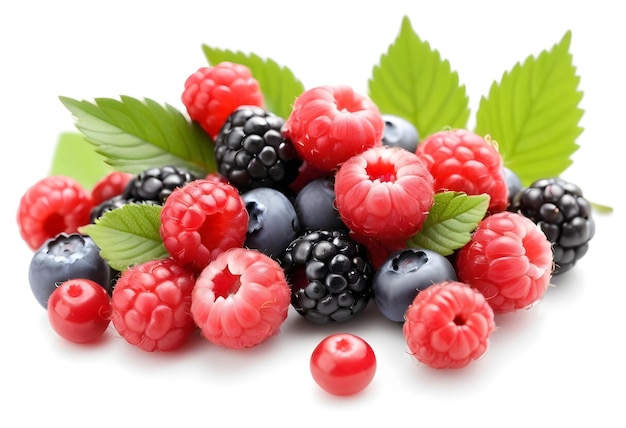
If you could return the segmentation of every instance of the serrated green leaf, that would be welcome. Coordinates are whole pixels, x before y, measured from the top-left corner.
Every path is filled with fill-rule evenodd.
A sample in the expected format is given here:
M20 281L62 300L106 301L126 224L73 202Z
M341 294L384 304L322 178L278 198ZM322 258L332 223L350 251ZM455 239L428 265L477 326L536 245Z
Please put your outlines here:
M75 118L75 125L89 143L93 144L97 153L105 157L105 162L117 170L137 174L148 168L170 165L185 168L202 176L217 169L214 153L214 141L194 122L190 121L175 108L167 104L163 106L148 98L141 100L122 95L119 100L108 98L97 98L94 103L86 101L80 101L65 97L58 97Z
M458 73L452 70L448 60L443 60L439 52L432 49L429 43L421 40L412 28L409 18L405 16L402 21L400 33L374 68L368 83L369 96L378 106L382 113L400 116L411 122L417 129L419 136L423 138L446 127L465 128L470 115L469 102L465 87L459 83Z
M132 265L155 259L165 258L169 255L163 244L159 231L161 206L150 204L139 204L131 203L107 212L94 223L81 227L79 231L90 236L100 249L100 254L109 264L112 268L121 271Z
M492 83L488 96L481 99L476 116L476 133L483 135L490 135L497 143L505 165L519 176L525 187L537 179L559 175L572 164L571 156L579 147L576 140L584 129L578 125L584 111L578 106L584 94L578 89L580 79L573 64L573 58L569 51L572 32L568 31L558 44L554 45L550 51L543 51L536 57L530 56L522 63L517 63L510 71L503 74L501 81Z
M86 142L84 136L79 133L75 133L65 132L60 135L55 149L50 167L49 175L62 175L70 177L77 181L87 190L91 189L98 181L108 173L112 171L112 167L105 163L105 158L93 150L92 146Z
M453 254L455 250L464 246L471 238L471 234L475 229L477 225L484 217L487 211L490 199L488 195L470 195L460 192L447 191L436 194L432 206L421 230L407 241L407 247L412 248L421 248L433 250L445 256Z
M215 48L205 44L201 47L210 65L214 65L226 61L244 65L250 69L252 74L259 83L261 90L264 95L266 109L283 118L287 119L291 113L292 106L297 96L301 95L304 90L304 85L294 74L289 68L281 66L276 62L270 58L265 59L255 54L246 54L240 51L235 51Z

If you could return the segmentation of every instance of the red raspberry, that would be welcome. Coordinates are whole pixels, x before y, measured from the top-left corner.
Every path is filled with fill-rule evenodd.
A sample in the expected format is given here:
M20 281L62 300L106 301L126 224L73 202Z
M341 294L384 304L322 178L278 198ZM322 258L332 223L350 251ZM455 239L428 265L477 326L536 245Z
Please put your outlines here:
M31 186L20 199L17 215L17 221L20 234L29 247L34 250L39 249L48 239L52 239L62 232L69 234L77 232L78 228L89 223L90 219L90 212L94 205L90 192L83 188L81 184L68 176L47 176Z
M419 361L433 368L440 369L463 368L486 353L490 335L495 329L494 312L483 295L466 284L456 281L446 281L434 284L419 292L407 310L403 327L403 331L410 353Z
M213 179L198 179L174 190L166 200L161 211L161 220L160 233L165 247L172 257L188 268L196 272L200 271L221 252L233 247L242 247L246 239L249 216L242 198L236 188L229 184Z
M418 144L416 153L425 162L435 181L435 192L446 190L464 192L469 195L489 194L490 198L489 212L496 212L505 210L508 205L508 192L502 158L495 146L482 137L465 129L454 129L441 131L431 135Z
M496 313L503 313L529 307L541 299L549 285L553 268L552 249L549 241L540 229L529 219L520 214L504 211L488 216L479 223L469 242L456 253L456 267L458 279L471 285L485 296Z
M195 275L170 258L154 260L135 265L122 272L113 290L111 301L112 307L112 322L117 332L129 343L147 352L176 350L181 347L195 330L196 326L190 314L191 294L195 281Z
M384 130L384 121L378 108L370 99L357 93L349 86L341 85L339 86L321 86L306 91L296 99L291 113L283 128L283 133L292 143L301 158L324 173L331 172L353 155L371 147L382 144L382 137Z
M202 128L215 140L222 126L230 114L238 107L244 105L251 105L264 107L264 98L258 82L253 76L249 68L243 65L229 62L222 62L212 67L202 67L186 79L182 96L182 100L191 119L199 123Z
M218 255L198 276L192 295L191 313L195 322L200 328L204 337L212 343L234 349L252 347L279 333L280 327L287 317L290 304L291 292L282 268L275 260L257 250L242 248L232 248Z
M402 148L385 146L377 146L353 156L339 168L335 180L336 205L341 218L355 235L386 242L407 239L421 229L434 199L433 180L430 173L416 155Z
M135 176L132 174L119 171L112 171L100 179L94 186L91 191L94 206L96 206L103 202L108 200L115 196L121 195L129 181Z

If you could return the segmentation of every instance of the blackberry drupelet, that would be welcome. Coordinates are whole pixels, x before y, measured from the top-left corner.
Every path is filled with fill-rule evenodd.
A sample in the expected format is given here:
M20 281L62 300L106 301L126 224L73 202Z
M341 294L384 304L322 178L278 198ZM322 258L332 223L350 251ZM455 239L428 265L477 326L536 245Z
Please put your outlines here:
M96 206L91 209L90 214L90 223L95 223L95 221L107 212L117 208L119 208L128 203L128 201L121 196L123 195L116 195L102 202Z
M515 194L508 211L518 212L532 220L544 233L553 246L554 275L560 274L569 270L586 254L589 244L595 233L595 224L590 203L584 196L580 187L559 177L539 179Z
M315 230L306 232L291 242L284 251L279 260L284 270L291 288L291 304L297 312L311 322L320 325L350 320L365 309L372 295L372 279L375 271L369 259L365 247L353 240L347 231L335 230Z
M132 178L122 193L122 198L130 202L144 202L162 205L173 190L199 178L193 173L185 168L172 166L162 166L149 168Z
M240 106L227 119L215 141L215 153L219 173L227 178L229 182L242 192L257 187L269 187L283 189L295 180L302 162L289 140L284 138L281 132L284 123L284 119L259 107L253 106Z

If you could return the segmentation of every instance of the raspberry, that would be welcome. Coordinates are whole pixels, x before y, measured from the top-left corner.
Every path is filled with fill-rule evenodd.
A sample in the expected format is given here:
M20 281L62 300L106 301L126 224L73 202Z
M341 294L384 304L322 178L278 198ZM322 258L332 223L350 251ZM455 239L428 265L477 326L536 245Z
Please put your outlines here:
M485 296L496 313L510 312L529 307L540 300L549 286L553 265L551 244L533 222L521 214L504 211L487 217L479 223L469 242L457 252L455 263L458 279L477 289Z
M338 170L335 180L336 206L343 221L356 235L385 242L396 241L409 238L420 230L426 218L434 198L433 180L429 171L416 155L402 148L383 146L377 146L355 155L344 163Z
M355 92L351 87L345 85L335 86L326 85L307 90L296 99L291 113L284 126L283 133L291 141L301 158L323 172L333 171L350 157L370 147L381 145L385 125L378 107L368 98Z
M418 293L406 311L403 332L411 355L419 361L435 369L454 369L464 367L483 356L487 349L489 337L495 329L494 312L483 295L466 284L458 281L444 281L432 285Z
M209 264L204 268L197 278L192 295L191 314L206 339L215 344L229 348L237 349L253 347L280 333L280 327L287 317L290 303L290 290L282 269L276 261L259 251L245 248L232 248L221 253Z
M97 181L91 191L94 206L98 205L114 197L122 194L127 184L134 178L133 174L119 171L112 171Z
M70 177L58 176L48 176L36 182L22 196L19 203L17 215L17 221L20 235L31 249L36 250L42 246L46 241L55 237L62 232L69 234L77 232L78 228L90 222L90 211L93 206L93 201L90 193L79 183Z
M508 188L501 156L495 146L482 137L465 129L443 130L429 136L418 144L416 153L424 162L434 178L435 192L446 190L464 192L469 195L489 194L490 198L490 203L488 208L491 213L506 210L509 200Z
M212 67L201 67L185 81L182 101L191 119L199 123L211 138L215 139L228 116L238 107L244 105L251 105L264 107L264 98L258 82L253 76L249 68L243 65L229 62L222 62Z
M563 273L571 269L587 252L589 244L595 233L595 222L592 216L591 204L584 198L582 190L576 185L563 179L557 177L536 180L527 188L515 193L509 211L517 212L529 218L538 225L552 244L555 275Z
M243 200L236 188L229 184L212 179L198 179L174 190L164 203L161 213L160 233L165 247L172 257L191 270L198 272L221 252L233 247L241 247L246 240L249 217Z
M117 332L129 343L147 352L160 351L170 351L180 348L192 334L196 327L190 314L191 294L195 281L195 275L171 258L153 260L132 266L121 273L113 291L111 300L112 308L112 322Z
M271 187L281 189L286 189L296 177L302 162L290 141L282 137L281 130L285 120L256 106L241 106L230 115L221 129L215 141L215 152L219 172L228 179L230 183L242 191L258 187Z
M306 232L291 242L281 256L280 261L291 286L291 303L298 313L315 324L326 324L351 320L364 310L372 295L372 279L375 271L369 261L366 248L350 238L348 232L337 230L315 230Z

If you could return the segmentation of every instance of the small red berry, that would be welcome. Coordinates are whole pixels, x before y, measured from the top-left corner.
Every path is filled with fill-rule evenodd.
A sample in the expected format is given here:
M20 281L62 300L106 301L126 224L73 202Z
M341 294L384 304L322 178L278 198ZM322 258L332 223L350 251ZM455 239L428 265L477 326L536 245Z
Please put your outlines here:
M508 205L508 189L502 159L494 144L482 137L465 129L443 130L429 136L418 144L416 153L422 159L434 178L435 191L457 191L472 195L488 194L490 197L489 212L496 212L505 210Z
M195 275L171 258L153 260L132 266L121 273L112 294L112 322L118 333L129 343L147 352L176 350L181 347L195 329L195 324L190 314L191 294L195 281Z
M530 307L542 298L549 285L553 268L553 261L551 244L541 230L529 219L518 213L504 211L488 216L479 223L469 242L457 252L455 263L458 279L477 289L485 296L496 313L502 313Z
M201 67L185 81L182 101L191 119L199 123L202 128L215 140L222 126L230 114L238 107L245 105L264 107L264 98L258 82L253 76L249 68L244 65L228 62L222 62L212 67Z
M302 159L323 173L329 173L352 156L368 148L381 145L385 125L381 114L375 103L368 98L355 92L352 88L346 85L338 86L321 86L306 91L296 99L291 113L283 128L283 133L292 143Z
M29 247L34 250L39 249L46 241L55 237L62 232L69 234L77 232L78 228L89 223L90 219L90 212L94 205L90 192L74 179L66 176L48 176L34 183L20 199L17 215L17 221L20 234Z
M406 312L403 331L409 351L414 358L430 367L438 369L451 369L464 367L482 356L487 350L489 337L495 328L494 312L483 295L466 284L456 281L445 281L431 285L418 293Z
M287 317L290 304L291 292L282 268L275 260L257 250L242 248L233 248L219 254L215 260L208 264L198 276L192 295L191 313L195 322L200 328L204 337L212 343L229 348L237 349L255 346L280 332L280 327Z
M352 157L342 164L336 175L335 182L336 205L341 218L355 235L384 242L395 242L409 238L420 230L427 216L434 199L433 179L429 171L416 155L402 148L383 146L377 146L366 150Z
M75 278L63 282L52 292L48 301L47 313L50 324L56 333L63 338L74 343L87 343L95 341L102 336L110 324L111 316L111 305L109 296L105 288L92 280L81 278Z
M188 268L196 272L200 271L221 252L233 247L242 247L247 237L249 216L242 198L237 189L231 185L214 179L197 179L182 187L176 188L167 199L162 208L160 232L164 246L172 257Z
M112 171L97 181L93 188L91 189L91 193L94 205L98 205L101 203L114 197L122 194L126 186L134 176L133 174L119 171Z

